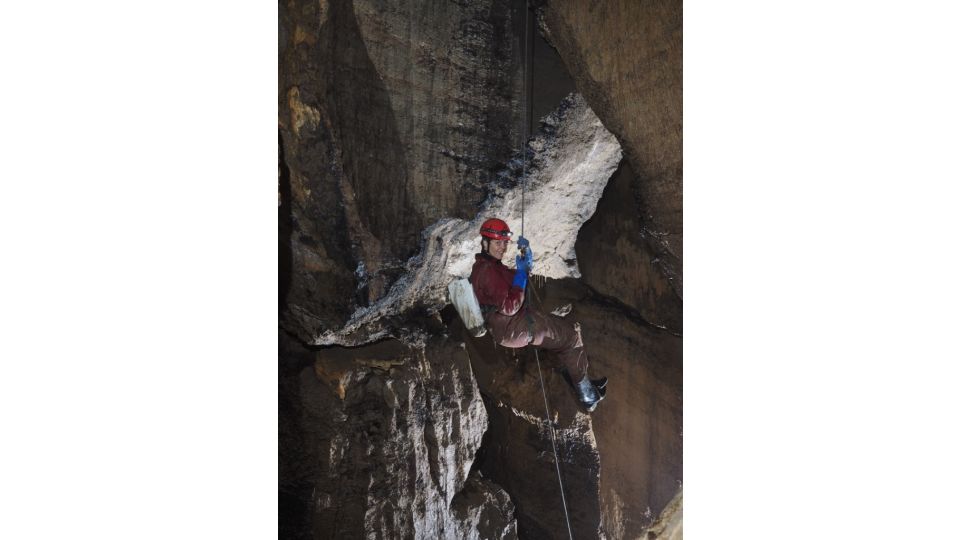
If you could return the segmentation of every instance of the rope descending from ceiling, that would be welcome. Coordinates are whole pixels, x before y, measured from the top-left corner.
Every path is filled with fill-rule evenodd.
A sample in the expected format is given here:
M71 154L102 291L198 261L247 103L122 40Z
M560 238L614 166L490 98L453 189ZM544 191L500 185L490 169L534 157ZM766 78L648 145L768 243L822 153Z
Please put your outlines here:
M527 179L526 169L527 157L527 140L529 136L528 132L530 121L529 116L529 106L531 99L530 82L531 72L528 68L531 64L529 49L530 40L529 31L529 7L525 0L523 15L523 32L524 46L523 69L523 99L522 108L521 151L523 160L521 182L521 236L524 236L525 218L525 187ZM556 445L556 436L545 389L539 358L538 349L534 347L541 389L543 396L546 414L546 422L549 427L564 514L569 537L573 540L572 528L570 523L560 465L560 461ZM525 303L530 300L527 292Z

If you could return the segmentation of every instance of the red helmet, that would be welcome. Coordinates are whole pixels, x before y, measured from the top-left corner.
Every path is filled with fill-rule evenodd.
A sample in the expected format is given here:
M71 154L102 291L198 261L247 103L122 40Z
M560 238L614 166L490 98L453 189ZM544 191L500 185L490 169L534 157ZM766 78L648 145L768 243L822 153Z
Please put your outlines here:
M485 221L481 226L480 232L481 236L497 240L509 240L512 234L507 223L502 220L496 218L492 218Z

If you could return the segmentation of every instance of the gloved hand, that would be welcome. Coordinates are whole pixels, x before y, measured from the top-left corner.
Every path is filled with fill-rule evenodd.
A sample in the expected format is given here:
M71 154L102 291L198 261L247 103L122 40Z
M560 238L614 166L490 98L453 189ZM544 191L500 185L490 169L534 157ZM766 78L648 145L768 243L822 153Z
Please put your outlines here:
M531 269L532 261L527 255L516 255L516 265L517 273L529 274Z
M521 251L522 255L517 257L517 267L519 271L522 266L525 272L529 274L532 269L533 257L533 253L528 240L522 236L520 236L517 242L517 246ZM522 259L524 263L520 263Z
M521 251L529 248L529 241L521 235L518 239L517 244L518 247Z
M515 273L513 281L512 286L518 287L524 290L528 280L528 276L526 271L521 271L519 267ZM518 262L520 258L518 255Z

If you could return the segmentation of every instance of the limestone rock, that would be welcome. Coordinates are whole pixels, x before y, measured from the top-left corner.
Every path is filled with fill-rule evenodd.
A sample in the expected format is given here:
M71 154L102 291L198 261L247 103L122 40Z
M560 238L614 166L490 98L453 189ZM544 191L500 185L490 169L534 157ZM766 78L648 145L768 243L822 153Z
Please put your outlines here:
M438 2L367 0L281 0L279 5L280 257L280 537L285 538L564 538L566 529L556 470L559 464L575 538L673 538L682 534L682 291L681 4L665 2L536 0L541 27L564 61L579 91L544 119L534 139L521 142L520 2L489 0ZM489 216L501 217L520 233L521 210L536 257L530 299L546 313L569 304L567 319L580 321L593 375L609 376L608 396L593 414L585 414L550 356L529 350L509 351L463 333L444 295L450 279L467 276L479 246L478 225ZM552 415L546 420L539 372Z
M601 2L586 2L579 0L545 0L538 11L541 29L559 53L575 82L577 89L624 147L625 154L635 175L634 185L639 201L638 207L648 234L655 238L664 252L657 264L682 298L682 3L669 0L640 1L630 0L612 0Z
M311 523L312 538L465 538L465 532L483 530L499 538L510 538L514 526L510 498L490 481L468 476L487 424L487 416L463 347L438 337L419 349L391 340L355 349L334 348L319 350L315 362L301 371L298 378L300 447L301 456L288 456L289 449L282 454L281 472L285 463L307 463L307 470L301 471L300 481L310 486L309 518L302 521Z
M517 540L516 520L513 518L514 506L508 494L499 486L477 473L472 473L465 486L455 497L451 507L458 520L459 528L451 534L452 538L467 540Z
M279 7L279 127L283 147L281 159L281 254L282 326L307 341L326 330L341 327L351 313L382 298L420 247L422 229L445 217L473 218L497 172L520 145L520 58L515 38L516 11L508 0L426 3L416 0L387 1L381 0L281 0Z
M622 156L619 145L579 95L570 95L557 111L545 119L540 134L529 143L531 158L524 178L513 177L524 172L521 163L514 163L510 170L504 171L502 184L495 188L482 209L472 220L450 219L441 220L424 232L423 251L407 263L405 271L386 296L372 306L358 309L342 329L329 330L312 338L316 345L339 344L350 345L366 342L390 334L391 328L389 318L418 307L436 310L447 303L446 288L450 280L469 276L475 255L480 251L479 228L483 220L495 216L505 220L519 233L522 213L530 227L524 230L534 251L534 274L550 278L579 277L575 247L578 230L592 214L610 176L615 170ZM508 251L507 262L515 254Z
M635 309L650 323L677 333L682 333L682 300L675 290L668 274L663 271L663 263L671 257L658 240L644 228L642 217L637 211L631 183L635 177L629 162L625 159L607 185L593 217L583 227L577 239L576 248L583 281L602 294L614 298Z
M578 280L566 279L532 286L531 305L545 313L568 304L574 306L567 319L580 322L592 376L608 376L607 396L589 416L580 409L570 385L556 369L557 365L549 353L497 348L490 337L474 338L463 330L452 308L442 312L454 336L464 340L488 411L490 426L479 461L482 472L509 492L516 508L519 535L525 538L560 538L567 534L540 382L540 372L556 429L557 445L574 538L636 538L670 502L682 483L682 369L675 360L680 354L681 338L647 323L626 305L597 294Z
M667 506L663 511L654 524L650 526L640 538L647 540L682 540L683 536L683 525L682 520L683 516L682 489Z

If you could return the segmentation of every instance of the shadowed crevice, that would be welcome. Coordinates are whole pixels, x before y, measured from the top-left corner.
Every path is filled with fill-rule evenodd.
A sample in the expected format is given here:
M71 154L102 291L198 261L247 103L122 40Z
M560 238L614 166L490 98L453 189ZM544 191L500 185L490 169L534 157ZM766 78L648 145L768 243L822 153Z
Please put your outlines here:
M279 159L278 170L279 209L278 232L279 238L278 255L279 309L282 313L286 308L293 271L293 248L291 244L291 239L293 223L292 204L292 194L290 184L290 171L285 158L283 134L281 129L278 134L278 143Z

